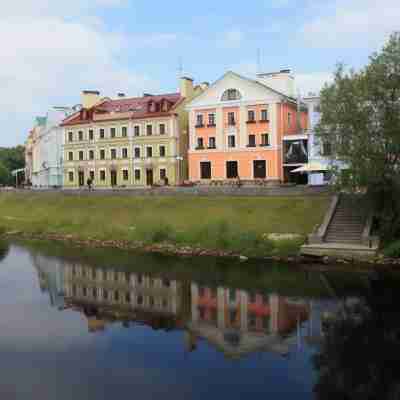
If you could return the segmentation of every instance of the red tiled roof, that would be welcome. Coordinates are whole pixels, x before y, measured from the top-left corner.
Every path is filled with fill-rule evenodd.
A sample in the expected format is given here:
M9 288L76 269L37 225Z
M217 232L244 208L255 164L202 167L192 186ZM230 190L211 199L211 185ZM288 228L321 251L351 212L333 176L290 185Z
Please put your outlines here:
M173 108L180 103L183 99L179 93L174 93L170 94L165 94L132 98L124 98L112 100L110 99L106 99L92 108L89 118L83 119L81 116L81 112L78 112L65 119L62 123L63 126L91 123L93 121L99 121L124 119L129 118L129 119L148 118L170 116ZM164 111L160 110L152 112L149 112L148 105L150 102L154 102L158 104L164 100L168 101L170 106L168 111Z

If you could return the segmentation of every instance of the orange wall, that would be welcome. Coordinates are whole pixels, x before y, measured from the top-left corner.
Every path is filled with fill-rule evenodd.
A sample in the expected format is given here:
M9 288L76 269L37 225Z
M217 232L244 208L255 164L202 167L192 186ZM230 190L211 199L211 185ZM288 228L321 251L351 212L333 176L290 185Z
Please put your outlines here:
M236 151L222 152L218 151L202 152L189 154L189 160L190 180L195 181L200 180L200 161L210 161L212 165L212 179L226 179L226 161L238 161L239 175L241 179L253 179L253 160L266 160L267 170L267 179L279 179L279 172L277 166L277 162L278 150L261 150L259 151Z

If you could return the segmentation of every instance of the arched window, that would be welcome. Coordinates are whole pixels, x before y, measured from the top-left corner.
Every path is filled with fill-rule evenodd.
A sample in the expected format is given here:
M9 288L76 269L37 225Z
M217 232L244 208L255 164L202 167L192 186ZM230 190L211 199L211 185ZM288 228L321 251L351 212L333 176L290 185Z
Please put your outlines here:
M242 97L240 92L236 89L227 89L223 94L221 100L223 101L227 101L240 100Z

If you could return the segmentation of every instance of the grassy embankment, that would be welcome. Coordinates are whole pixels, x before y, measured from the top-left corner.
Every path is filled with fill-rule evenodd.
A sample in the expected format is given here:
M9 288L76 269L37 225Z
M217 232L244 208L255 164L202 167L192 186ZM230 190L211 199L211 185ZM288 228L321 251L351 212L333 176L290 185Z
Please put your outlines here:
M20 231L27 234L38 235L70 235L79 240L117 240L148 244L169 243L179 246L230 251L252 256L291 255L297 252L305 237L321 221L329 203L329 198L324 196L300 197L261 197L257 198L243 197L141 197L119 196L68 196L58 193L0 193L0 231ZM267 238L270 233L301 235L295 239L275 241Z

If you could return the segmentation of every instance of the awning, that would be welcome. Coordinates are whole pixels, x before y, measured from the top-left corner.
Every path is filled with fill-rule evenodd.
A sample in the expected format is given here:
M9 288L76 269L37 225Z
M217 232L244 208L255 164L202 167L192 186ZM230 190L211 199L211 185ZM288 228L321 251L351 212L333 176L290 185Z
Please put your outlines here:
M25 172L26 169L25 168L22 168L14 170L10 173L12 173L12 176L16 176L18 173Z
M322 164L318 163L311 163L304 165L289 172L293 173L306 172L310 172L327 171L328 169L328 167Z

